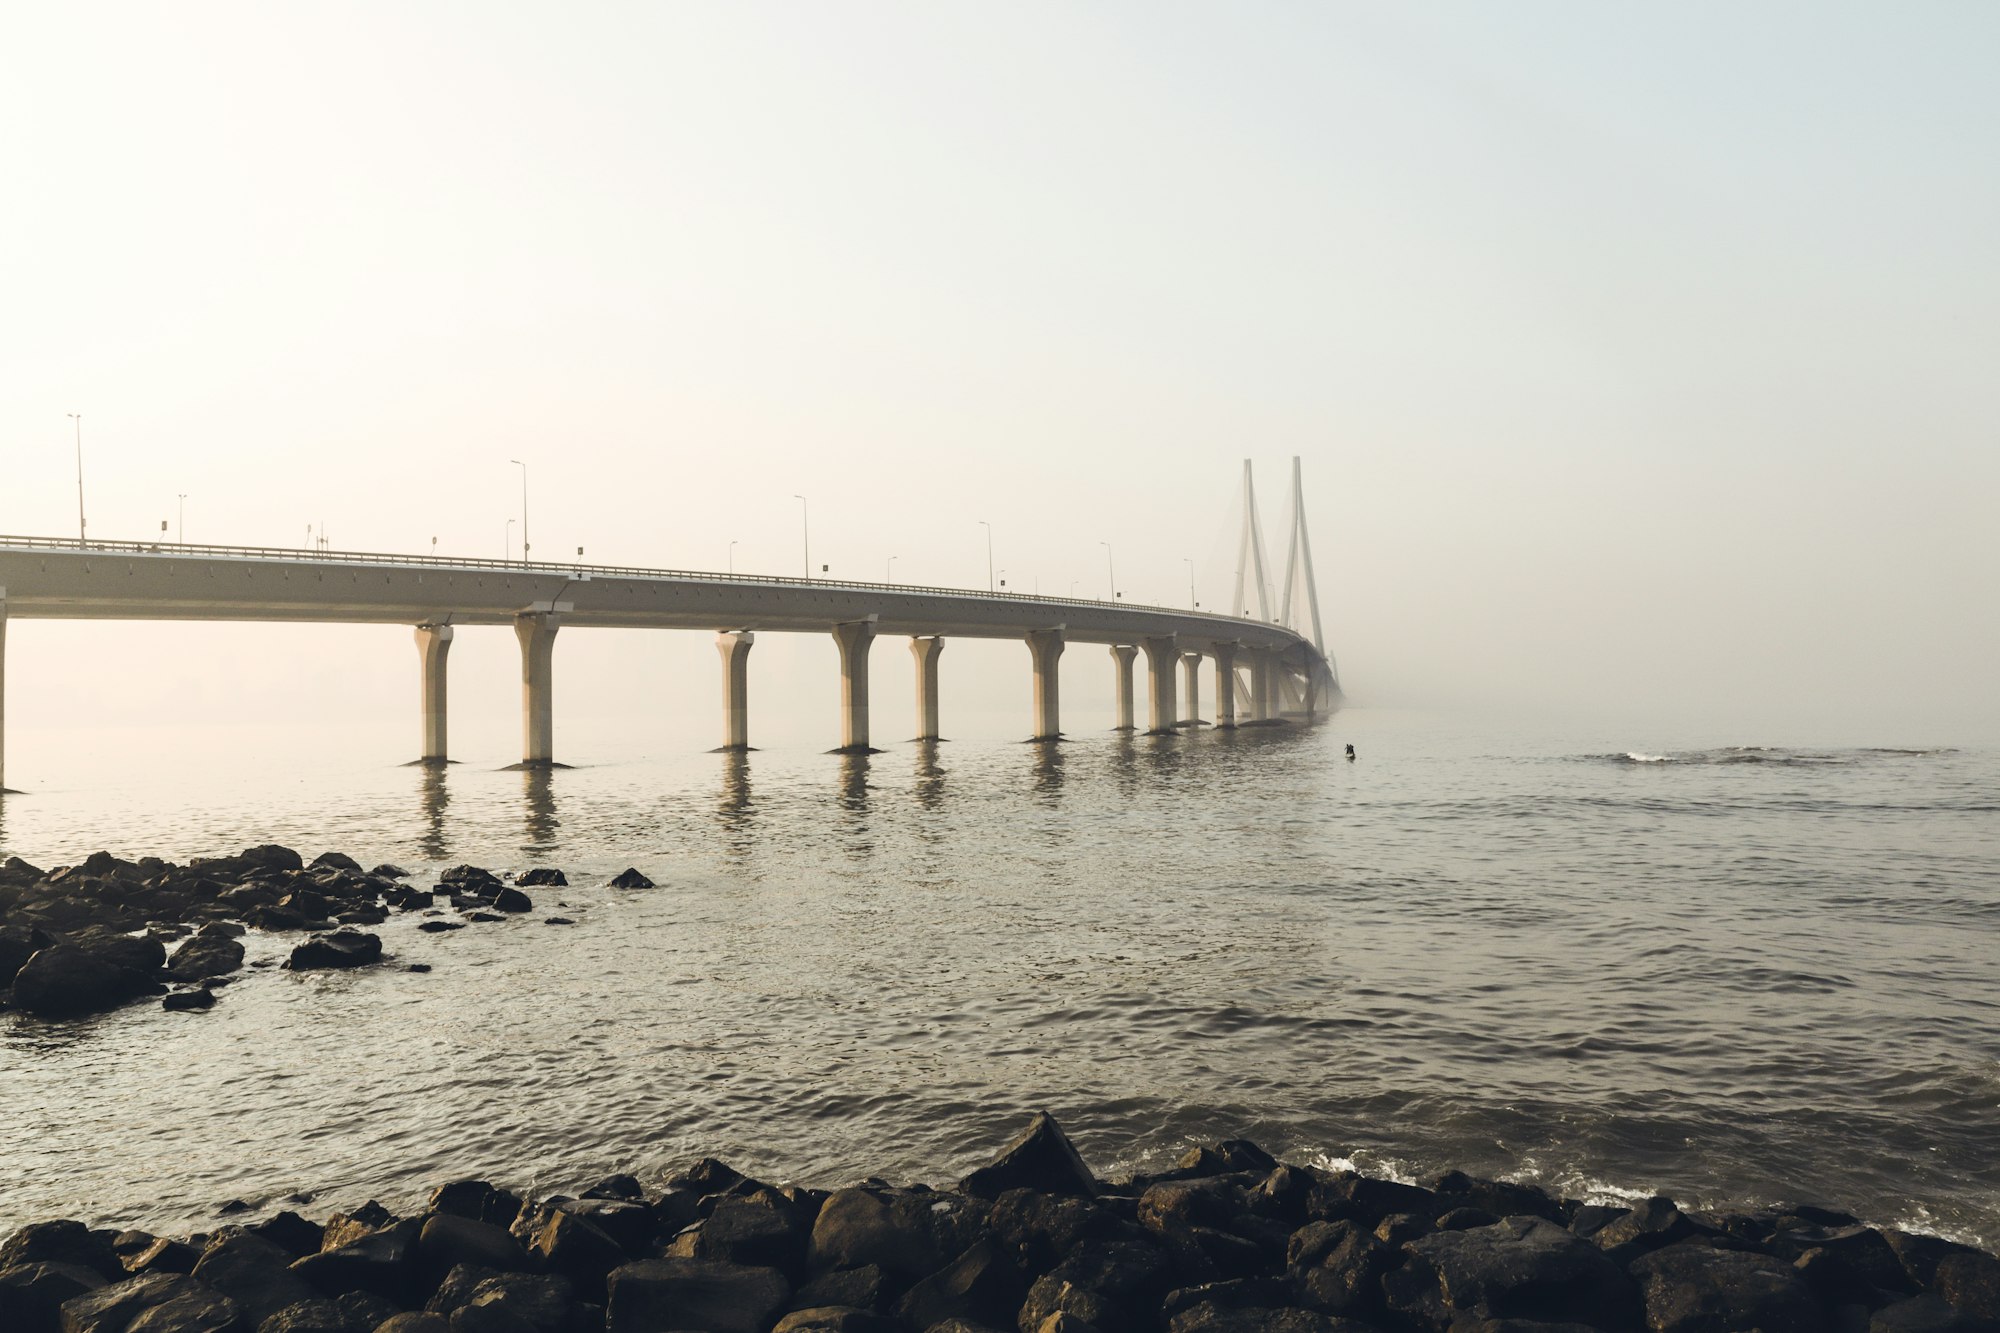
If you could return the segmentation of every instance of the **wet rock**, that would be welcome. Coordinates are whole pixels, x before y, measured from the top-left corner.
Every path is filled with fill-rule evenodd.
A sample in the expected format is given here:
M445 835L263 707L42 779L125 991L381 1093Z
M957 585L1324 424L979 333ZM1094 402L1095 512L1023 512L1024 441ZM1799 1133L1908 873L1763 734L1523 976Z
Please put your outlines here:
M791 1286L778 1271L696 1259L641 1260L618 1268L609 1275L605 1333L655 1333L662 1329L699 1329L714 1333L763 1333L785 1308Z
M325 1297L316 1297L292 1305L265 1318L257 1327L257 1333L355 1333L357 1322L335 1300Z
M359 873L362 867L352 857L337 851L325 851L316 856L309 864L308 868L316 870L327 868L341 869Z
M1335 1320L1314 1312L1289 1308L1269 1309L1253 1308L1235 1309L1213 1303L1201 1303L1176 1314L1168 1323L1169 1333L1346 1333L1364 1328L1345 1320Z
M1176 1171L1196 1176L1209 1176L1240 1172L1255 1172L1263 1176L1278 1167L1277 1161L1256 1144L1247 1140L1227 1140L1191 1149L1176 1163Z
M773 1328L772 1333L902 1333L904 1325L868 1310L834 1305L801 1308L785 1315Z
M1336 1172L1315 1183L1309 1195L1307 1212L1310 1219L1330 1221L1351 1220L1372 1229L1386 1217L1396 1214L1410 1214L1430 1220L1443 1211L1436 1194L1420 1187L1362 1176L1352 1172Z
M1769 1256L1742 1251L1714 1249L1697 1243L1669 1246L1635 1261L1630 1270L1642 1287L1647 1327L1655 1333L1732 1333L1736 1330L1757 1329L1764 1333L1819 1333L1826 1323L1819 1301L1790 1265Z
M1486 1210L1499 1218L1514 1216L1536 1216L1565 1225L1569 1219L1564 1205L1538 1187L1526 1184L1485 1179L1454 1170L1438 1178L1430 1189L1448 1207L1474 1207Z
M304 1218L294 1211L284 1210L263 1221L244 1227L245 1232L276 1245L294 1259L317 1252L323 1248L325 1228Z
M446 1317L428 1312L405 1312L393 1316L378 1326L373 1333L450 1333L450 1323Z
M540 1271L562 1275L587 1300L604 1295L606 1275L629 1259L623 1248L600 1228L572 1213L558 1208L546 1210L532 1232L526 1248L531 1261Z
M778 1268L789 1273L798 1273L804 1259L808 1232L797 1220L790 1206L777 1196L762 1192L750 1197L726 1197L718 1201L694 1233L693 1257L720 1260L745 1266Z
M655 887L654 883L635 868L628 868L609 881L609 886L624 889L642 889Z
M495 1274L476 1283L463 1302L451 1311L453 1330L476 1329L502 1326L501 1316L535 1333L564 1333L579 1326L584 1310L569 1282L559 1276L518 1273Z
M241 969L246 951L239 940L227 936L199 933L188 939L177 949L167 967L169 976L178 981L193 982L227 974Z
M481 910L474 910L467 914L467 920L474 923L488 923L495 922L505 919L497 914Z
M1034 1282L1018 1313L1018 1328L1036 1329L1051 1315L1062 1312L1109 1330L1143 1326L1171 1288L1182 1284L1180 1276L1166 1254L1151 1244L1115 1240L1084 1242L1047 1273Z
M483 868L470 865L458 865L445 870L439 877L440 884L461 893L472 893L488 897L502 887L502 881L496 876Z
M1596 1247L1543 1218L1514 1217L1487 1228L1435 1233L1406 1244L1407 1263L1383 1279L1388 1308L1409 1323L1441 1330L1465 1315L1485 1319L1517 1318L1553 1322L1608 1322L1620 1327L1636 1322L1638 1304L1631 1280Z
M569 884L561 869L549 868L533 868L516 877L516 884L525 887L565 887Z
M1889 1304L1874 1312L1867 1326L1869 1333L1991 1333L2000 1326L1961 1311L1939 1296L1928 1293Z
M193 1278L229 1296L254 1325L285 1308L316 1297L320 1293L289 1268L293 1257L274 1243L238 1230L227 1230L212 1239L194 1268Z
M543 924L554 926L565 926L575 924L573 919L560 916L552 916L544 920Z
M194 1278L175 1274L149 1274L130 1278L70 1298L60 1306L60 1322L63 1333L125 1333L143 1314L178 1298L215 1295Z
M63 1219L29 1224L13 1233L0 1247L0 1271L35 1263L73 1264L93 1270L110 1282L124 1279L125 1272L108 1234L91 1230L78 1221Z
M1428 1218L1414 1214L1390 1214L1375 1225L1372 1234L1385 1245L1398 1247L1432 1233L1437 1229Z
M1448 1231L1467 1230L1497 1224L1501 1218L1482 1208L1471 1206L1462 1206L1451 1209L1435 1219L1432 1229L1438 1231Z
M879 1265L871 1264L857 1268L835 1270L811 1279L794 1293L793 1303L797 1308L836 1307L880 1309L892 1290L887 1274Z
M506 913L523 913L533 911L534 904L528 895L513 888L504 888L494 897L493 905L498 911Z
M406 879L411 877L412 873L393 863L383 863L376 866L368 873L375 877L387 879Z
M377 963L383 957L380 937L369 933L341 929L330 934L318 935L294 947L285 966L292 970L327 969L349 969Z
M1977 1251L1961 1250L1942 1257L1936 1265L1932 1290L1965 1313L2000 1325L2000 1259Z
M402 1304L414 1303L418 1278L418 1244L422 1223L416 1218L388 1224L365 1235L294 1262L291 1270L325 1295L336 1296L351 1292L366 1292Z
M465 928L467 923L461 920L445 919L435 919L421 922L417 927L419 931L426 933L442 933L460 930Z
M527 1255L518 1240L504 1227L470 1218L441 1213L432 1215L423 1222L417 1249L423 1264L434 1272L446 1273L460 1264L507 1272L527 1268Z
M0 1327L20 1333L55 1333L59 1325L59 1309L66 1301L109 1285L107 1279L93 1268L74 1263L34 1262L0 1270Z
M228 1297L197 1283L177 1292L141 1313L126 1326L124 1333L241 1333L249 1327L240 1309Z
M251 866L276 871L295 871L303 869L303 859L297 851L275 844L268 844L245 849L236 859Z
M1311 1223L1293 1235L1287 1254L1287 1269L1298 1296L1298 1303L1326 1314L1359 1317L1378 1311L1382 1306L1381 1278L1398 1264L1396 1251L1351 1222Z
M22 966L35 954L56 941L42 930L21 926L0 926L0 989L10 985Z
M924 1328L954 1318L1003 1326L1019 1308L1026 1285L999 1242L990 1238L977 1242L940 1271L916 1283L897 1305L897 1315L913 1327Z
M180 1012L205 1010L213 1007L216 1000L214 993L205 986L191 990L170 993L162 998L162 1006L166 1011Z
M155 987L149 970L139 970L127 965L120 952L97 945L56 944L37 952L23 965L13 979L12 1002L16 1009L41 1017L68 1017L106 1011L147 993Z
M430 1199L430 1211L464 1217L509 1228L521 1212L522 1202L518 1196L482 1180L461 1180L448 1183L435 1190Z
M191 1274L201 1254L193 1246L170 1238L161 1237L151 1239L143 1246L121 1256L122 1262L127 1272L135 1275L154 1272Z
M969 1174L958 1184L961 1193L992 1200L1009 1189L1026 1188L1045 1193L1096 1197L1101 1187L1052 1116L1042 1111L994 1162Z

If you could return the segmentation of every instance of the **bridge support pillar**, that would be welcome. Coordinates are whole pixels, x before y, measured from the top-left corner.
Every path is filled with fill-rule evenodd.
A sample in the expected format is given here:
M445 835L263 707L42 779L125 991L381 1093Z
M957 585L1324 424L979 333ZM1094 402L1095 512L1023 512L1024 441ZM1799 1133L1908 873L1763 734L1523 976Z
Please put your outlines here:
M522 654L524 752L521 765L530 768L553 768L553 706L552 653L554 640L560 625L560 616L552 612L531 612L515 616L515 630Z
M1178 716L1176 701L1175 672L1180 656L1174 634L1141 640L1148 660L1149 676L1149 734L1165 734L1174 731Z
M841 699L842 741L838 753L867 753L872 751L869 739L869 706L868 665L869 653L876 632L874 617L865 620L835 625L832 632L841 656Z
M1236 725L1236 691L1235 658L1238 645L1231 643L1219 643L1214 646L1216 693L1216 725L1218 729L1233 729Z
M724 738L721 750L727 752L743 752L749 749L747 742L747 660L755 635L748 631L718 632L716 643L722 663L723 690Z
M1109 648L1114 661L1116 687L1117 721L1114 731L1134 731L1134 674L1133 665L1138 649L1132 645L1114 645Z
M1058 665L1064 646L1063 626L1032 631L1025 636L1033 661L1033 690L1034 732L1030 739L1037 741L1060 739L1059 676Z
M916 710L919 732L915 739L922 741L940 740L939 701L939 671L938 660L945 642L942 636L911 636L910 649L915 660L916 678Z
M1182 657L1182 687L1186 695L1186 714L1183 724L1190 728L1197 728L1202 725L1199 706L1200 691L1199 682L1203 655L1198 652L1187 652Z
M422 734L422 750L418 760L423 763L443 763L448 761L447 736L447 659L454 632L451 626L425 623L415 627L415 640L420 658Z
M1250 657L1251 697L1252 721L1259 723L1268 723L1273 719L1273 700L1274 670L1269 650L1252 650Z
M5 785L5 643L7 616L7 606L4 588L0 588L0 794L9 790Z

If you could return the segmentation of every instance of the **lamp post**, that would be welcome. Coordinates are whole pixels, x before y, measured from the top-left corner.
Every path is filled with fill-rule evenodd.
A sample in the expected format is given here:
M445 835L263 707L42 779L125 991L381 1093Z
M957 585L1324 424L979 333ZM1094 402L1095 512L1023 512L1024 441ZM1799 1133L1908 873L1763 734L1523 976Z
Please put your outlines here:
M891 554L887 559L885 567L885 582L893 582L893 565L899 557Z
M507 521L503 534L503 563L512 561L511 532L516 520L510 517Z
M738 540L732 539L728 545L728 570L731 576L733 576L733 555L734 547L738 544Z
M988 563L989 569L989 593L995 592L995 581L993 565L992 538L991 524L981 519L980 525L986 529Z
M1006 586L1005 576L1006 572L1005 570L999 570L998 586Z
M1101 541L1100 543L1107 551L1107 568L1110 587L1110 597L1106 600L1115 600L1116 596L1115 566L1112 547L1108 541Z
M528 563L530 550L528 520L528 466L520 460L508 460L513 464L522 468L522 512L521 523L523 534L522 560L523 566Z
M796 494L793 497L800 500L802 508L802 546L805 578L810 581L811 577L809 539L809 505L805 496Z
M79 513L79 542L81 546L86 541L86 526L85 521L83 468L80 437L81 413L65 414L76 423L75 432L75 440Z
M179 544L185 545L185 530L184 526L186 494L180 492L177 496L179 503L177 519L177 527Z
M1191 558L1183 558L1188 567L1190 598L1190 610L1196 609L1194 569Z

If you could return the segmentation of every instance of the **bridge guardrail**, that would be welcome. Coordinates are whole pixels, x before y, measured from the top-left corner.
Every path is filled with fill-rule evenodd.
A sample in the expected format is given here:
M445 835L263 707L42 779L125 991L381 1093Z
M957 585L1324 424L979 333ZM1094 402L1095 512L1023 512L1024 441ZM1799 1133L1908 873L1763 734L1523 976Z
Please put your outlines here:
M585 564L580 562L538 562L442 556L159 542L126 542L0 535L0 549L45 549L107 554L173 555L440 568L520 573L573 578L579 575L679 579L726 579L734 582L805 588L828 588L984 598L998 601L1045 603L1086 607L1114 606L1125 609L1204 618L1222 622L1263 624L1246 618L1193 609L1127 602L910 584Z

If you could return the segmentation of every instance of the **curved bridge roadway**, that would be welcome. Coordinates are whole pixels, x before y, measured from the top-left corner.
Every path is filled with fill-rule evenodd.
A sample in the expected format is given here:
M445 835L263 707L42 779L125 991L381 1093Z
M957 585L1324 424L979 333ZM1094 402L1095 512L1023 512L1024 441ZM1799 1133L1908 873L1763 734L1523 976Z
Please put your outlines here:
M0 786L4 785L4 636L7 617L412 624L420 653L425 761L446 758L446 663L454 625L513 625L523 653L524 766L552 765L552 647L562 627L644 627L716 631L723 664L724 748L747 748L747 656L757 632L829 632L840 646L843 750L869 749L867 661L873 640L881 634L908 635L915 660L921 739L937 736L938 657L946 637L1014 638L1027 644L1034 680L1034 740L1060 734L1057 661L1068 642L1109 645L1117 673L1119 728L1133 728L1133 662L1141 650L1149 661L1149 729L1167 732L1198 713L1199 668L1205 659L1216 668L1216 724L1237 726L1239 703L1247 705L1250 723L1325 712L1339 702L1331 670L1312 643L1280 625L1198 611L942 588L582 565L531 564L378 554L0 537ZM1185 720L1177 703L1176 670L1188 696Z

